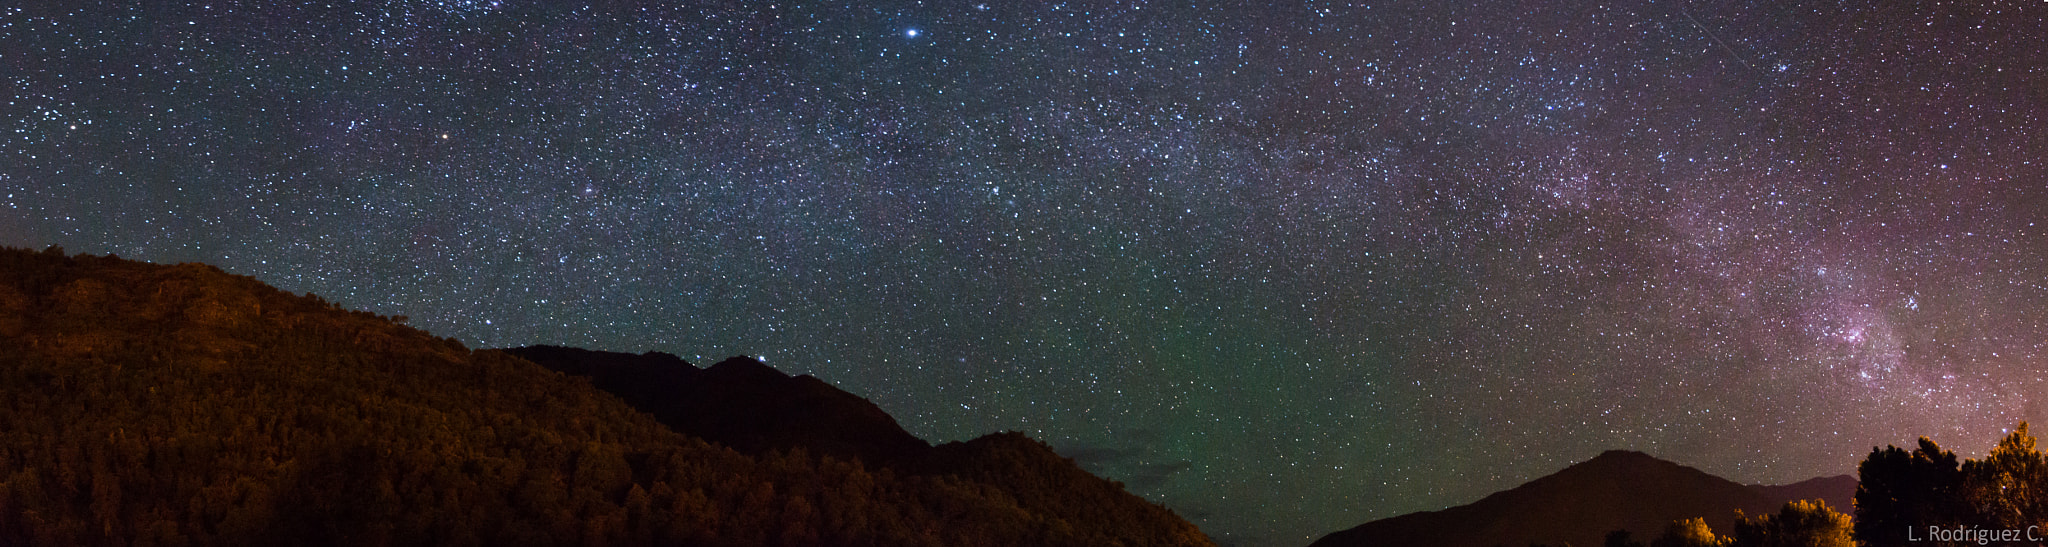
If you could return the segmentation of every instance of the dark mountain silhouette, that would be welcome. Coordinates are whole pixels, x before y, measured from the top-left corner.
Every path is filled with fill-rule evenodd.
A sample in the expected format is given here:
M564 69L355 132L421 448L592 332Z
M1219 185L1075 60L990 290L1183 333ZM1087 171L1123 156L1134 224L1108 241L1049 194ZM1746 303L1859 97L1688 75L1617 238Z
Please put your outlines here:
M557 371L590 378L595 387L613 393L677 431L749 453L803 448L813 453L877 463L892 462L916 457L931 449L929 444L903 430L892 417L870 402L807 375L792 377L751 358L733 357L702 370L673 355L654 352L639 355L548 346L537 346L503 350Z
M1858 486L1857 477L1849 475L1838 475L1830 477L1820 477L1784 485L1750 485L1755 489L1773 499L1791 500L1824 500L1829 507L1844 513L1852 513L1854 494Z
M807 375L790 376L748 357L732 357L702 370L671 354L649 353L640 355L547 346L503 350L563 373L588 377L596 387L612 392L675 430L756 455L796 450L854 460L871 469L884 469L910 476L939 477L992 487L1010 496L1020 507L1086 528L1127 526L1140 522L1157 529L1171 529L1180 518L1125 491L1121 484L1095 477L1042 443L1018 433L1000 433L934 447L903 430L890 416L868 401Z
M1211 545L1193 525L1077 469L1036 441L1009 433L935 448L909 438L864 400L742 360L700 371L642 366L640 382L655 387L694 373L720 385L761 387L763 392L714 394L765 414L726 434L741 450L677 432L586 379L554 372L502 351L476 351L373 314L344 310L313 296L297 296L203 265L161 266L112 258L0 249L0 402L0 545L847 545ZM905 473L830 454L928 450L950 473ZM803 442L809 433L778 433L782 427L845 428L846 446ZM823 407L843 416L809 423L806 413Z
M1638 452L1616 450L1470 504L1437 511L1413 513L1374 521L1318 539L1314 547L1363 547L1400 546L1477 547L1569 544L1583 547L1601 545L1607 533L1620 528L1643 540L1657 536L1672 520L1699 517L1724 534L1733 528L1735 509L1751 515L1771 513L1793 499L1825 498L1832 507L1847 507L1856 485L1854 477L1844 476L1815 479L1784 486L1747 486Z

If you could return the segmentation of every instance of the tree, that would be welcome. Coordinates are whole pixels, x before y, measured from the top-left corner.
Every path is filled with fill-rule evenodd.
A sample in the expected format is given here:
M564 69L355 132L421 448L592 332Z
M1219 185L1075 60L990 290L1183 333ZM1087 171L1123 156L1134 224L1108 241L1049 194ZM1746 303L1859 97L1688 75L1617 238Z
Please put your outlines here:
M1651 547L1720 547L1728 544L1728 540L1715 534L1702 518L1693 518L1684 520L1674 521L1668 525L1662 535L1651 542Z
M1790 502L1783 506L1778 514L1737 518L1732 547L1854 547L1850 517L1833 510L1820 500Z
M2048 525L2048 474L2048 463L2036 448L2035 438L2029 435L2028 424L2022 421L2013 431L2001 440L1985 459L1966 462L1962 467L1963 486L1962 493L1967 507L1974 515L1973 522L1987 528L2006 529L2023 529L2035 525Z
M1854 534L1857 540L1870 547L1903 547L1908 544L1907 529L1916 527L1953 525L1962 521L1969 512L1962 495L1963 477L1954 453L1943 449L1932 440L1921 437L1916 450L1910 453L1896 446L1876 449L1859 466L1859 484L1855 499Z

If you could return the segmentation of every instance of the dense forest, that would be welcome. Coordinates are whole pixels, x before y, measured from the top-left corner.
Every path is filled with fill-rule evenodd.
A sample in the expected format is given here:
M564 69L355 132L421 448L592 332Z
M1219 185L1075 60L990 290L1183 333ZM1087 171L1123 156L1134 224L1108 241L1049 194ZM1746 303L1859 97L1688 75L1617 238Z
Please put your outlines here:
M1210 545L1194 526L1128 493L1090 490L1072 499L1062 489L1016 487L1049 475L1080 482L1072 463L1022 435L1004 434L938 448L959 461L910 471L800 446L754 446L742 451L679 432L583 378L552 371L506 352L471 349L373 314L344 310L315 296L297 296L203 265L160 266L108 257L69 256L55 248L41 252L0 249L0 437L0 545Z

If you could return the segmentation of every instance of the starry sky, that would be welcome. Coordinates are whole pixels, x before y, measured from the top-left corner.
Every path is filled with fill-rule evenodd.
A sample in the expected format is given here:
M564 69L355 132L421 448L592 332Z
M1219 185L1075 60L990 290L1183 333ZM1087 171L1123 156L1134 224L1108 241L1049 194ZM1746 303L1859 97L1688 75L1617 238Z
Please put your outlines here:
M1368 520L1469 502L1613 448L1638 449L1743 482L1784 482L1850 472L1871 447L1928 435L1973 456L2020 419L2048 420L2048 128L2047 2L1588 2L1012 2L254 1L20 3L0 10L0 244L169 262L201 261L487 347L549 343L631 352L664 350L701 363L746 353L870 398L928 440L959 440L998 430L1022 430L1193 521L1225 545L1295 545Z

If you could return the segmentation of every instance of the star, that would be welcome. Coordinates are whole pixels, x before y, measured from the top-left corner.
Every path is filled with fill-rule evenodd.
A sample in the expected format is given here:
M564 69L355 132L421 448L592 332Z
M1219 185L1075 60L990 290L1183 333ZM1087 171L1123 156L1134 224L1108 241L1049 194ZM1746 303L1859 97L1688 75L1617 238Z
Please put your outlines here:
M1274 12L1179 3L726 3L703 9L648 3L630 13L481 0L406 1L358 16L290 2L166 3L142 27L121 3L82 3L75 9L0 8L0 37L13 61L0 130L0 244L208 264L485 347L549 344L698 356L754 355L868 398L929 441L963 440L1000 429L1028 432L1234 544L1283 545L1380 517L1465 503L1610 449L1638 449L1748 483L1780 483L1849 472L1871 446L1929 437L1982 447L2039 404L2048 320L2048 166L2018 151L2044 150L2041 55L2021 40L2039 21L1972 5L1799 12L1753 4L1574 4L1534 14L1452 3L1362 2ZM962 48L928 52L929 24Z

